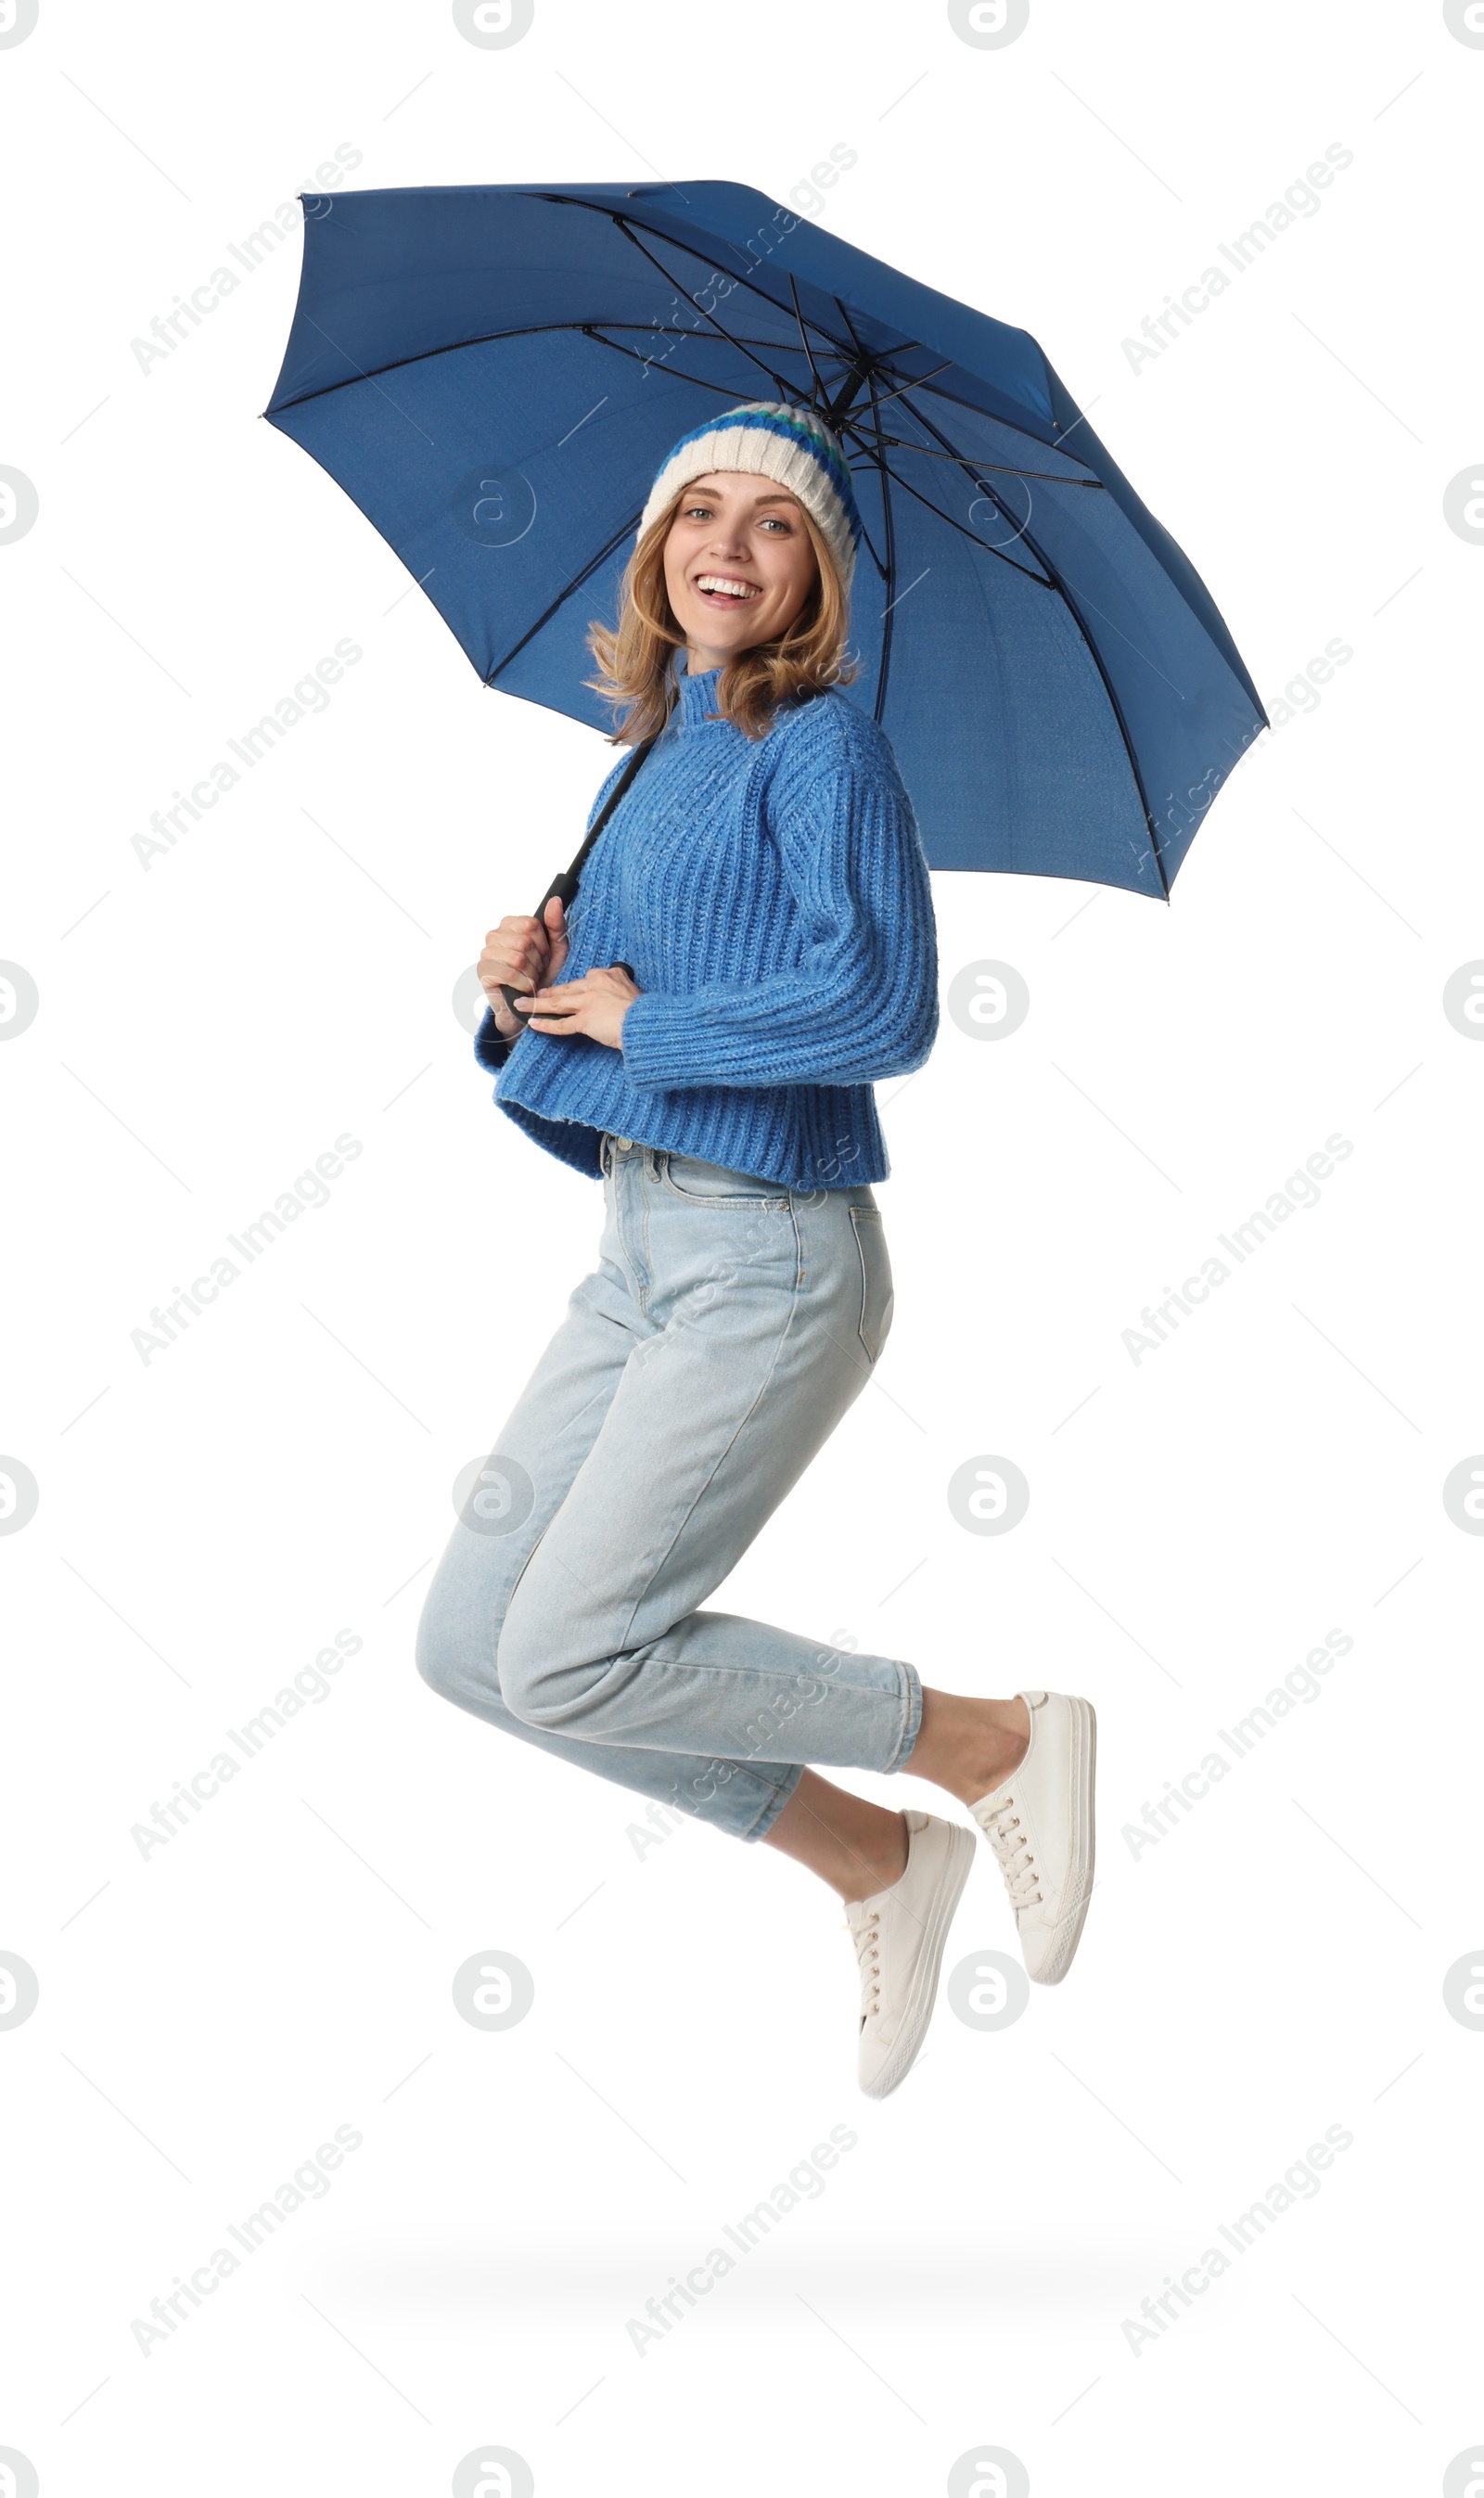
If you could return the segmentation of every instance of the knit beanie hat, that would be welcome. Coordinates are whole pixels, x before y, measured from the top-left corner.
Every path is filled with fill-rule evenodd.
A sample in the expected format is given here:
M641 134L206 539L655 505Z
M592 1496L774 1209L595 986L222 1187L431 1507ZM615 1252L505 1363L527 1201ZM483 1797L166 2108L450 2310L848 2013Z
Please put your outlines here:
M819 527L833 560L845 596L849 597L862 524L842 444L827 425L809 410L782 403L747 402L680 436L655 478L640 523L639 539L675 494L694 478L717 471L737 470L770 477L795 496Z

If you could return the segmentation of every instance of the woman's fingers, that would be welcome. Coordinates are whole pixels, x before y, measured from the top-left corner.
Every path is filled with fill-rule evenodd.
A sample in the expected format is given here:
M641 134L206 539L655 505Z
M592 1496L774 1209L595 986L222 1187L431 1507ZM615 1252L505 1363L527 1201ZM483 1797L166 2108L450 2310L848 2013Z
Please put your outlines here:
M525 916L508 918L487 934L478 968L480 979L487 986L504 984L531 990L549 975L549 936L536 919Z
M621 1049L624 1016L639 991L628 974L614 967L595 969L578 980L537 990L528 1009L523 1001L522 1017L533 1031L560 1036L583 1035L610 1048Z
M572 1029L581 1018L590 1001L589 977L556 986L549 983L537 989L529 1002L523 1000L521 1007L522 1020L529 1019L532 1029L561 1031Z
M507 1040L525 1029L559 1035L586 1034L609 1046L620 1047L624 1013L639 991L626 970L600 966L571 983L556 979L568 949L561 903L554 897L547 907L547 926L530 918L508 919L489 933L477 969L500 1032ZM521 992L512 1009L502 995L506 986Z
M544 908L543 917L548 934L545 975L548 984L559 977L569 951L565 912L560 896L553 895Z
M506 916L496 929L488 930L476 970L502 1037L509 1038L524 1029L525 1017L513 1015L502 995L506 987L528 993L552 977L555 931L529 914Z

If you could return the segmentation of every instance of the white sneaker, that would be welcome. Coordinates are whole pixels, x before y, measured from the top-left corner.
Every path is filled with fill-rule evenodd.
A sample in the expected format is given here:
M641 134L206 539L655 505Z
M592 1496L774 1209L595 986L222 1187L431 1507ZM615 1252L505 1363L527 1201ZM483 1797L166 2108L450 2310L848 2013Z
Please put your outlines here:
M971 1810L998 1858L1016 1919L1027 1973L1034 1982L1053 1985L1064 1976L1079 1944L1093 1883L1096 1719L1087 1701L1038 1689L1019 1692L1030 1714L1029 1749L1017 1770L1000 1787L972 1804Z
M933 2011L942 1957L951 1922L973 1862L975 1841L966 1830L919 1809L907 1809L908 1864L897 1883L866 1900L847 1905L848 1925L854 1936L862 1983L857 2069L861 2091L874 2098L886 2098L902 2081L918 2055Z

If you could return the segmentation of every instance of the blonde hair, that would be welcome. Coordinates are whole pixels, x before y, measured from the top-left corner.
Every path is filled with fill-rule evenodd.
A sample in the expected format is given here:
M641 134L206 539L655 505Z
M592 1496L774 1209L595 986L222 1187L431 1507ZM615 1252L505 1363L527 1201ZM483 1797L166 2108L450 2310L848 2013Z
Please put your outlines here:
M621 577L617 629L594 621L587 635L599 674L583 682L616 708L627 705L609 742L634 744L661 730L675 703L670 655L688 643L671 607L664 577L664 549L671 524L692 485L682 486L641 538ZM717 690L717 710L752 740L766 735L780 703L853 682L859 671L846 656L849 605L823 535L803 504L796 505L814 550L817 576L795 620L784 636L740 652L723 666Z

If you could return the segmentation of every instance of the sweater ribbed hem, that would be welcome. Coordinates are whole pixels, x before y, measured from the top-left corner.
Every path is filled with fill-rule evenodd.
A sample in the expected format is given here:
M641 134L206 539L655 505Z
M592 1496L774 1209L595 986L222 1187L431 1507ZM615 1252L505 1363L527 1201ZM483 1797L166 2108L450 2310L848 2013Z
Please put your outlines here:
M498 1105L526 1134L571 1167L593 1177L600 1176L599 1138L604 1132L629 1137L635 1142L719 1165L793 1190L841 1189L887 1180L890 1167L870 1088L793 1088L761 1094L736 1091L636 1095L621 1087L602 1111L549 1113L515 1091L508 1077L495 1096Z

